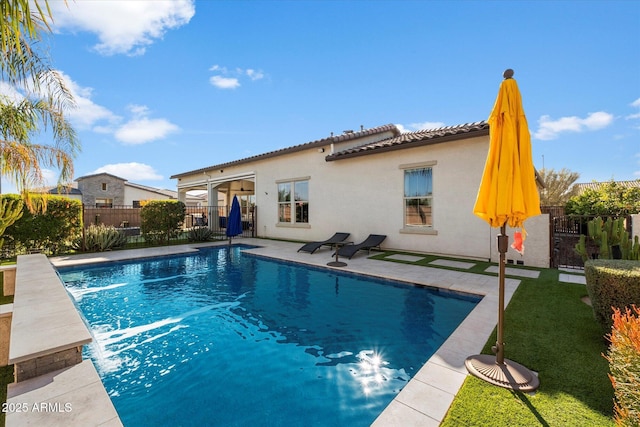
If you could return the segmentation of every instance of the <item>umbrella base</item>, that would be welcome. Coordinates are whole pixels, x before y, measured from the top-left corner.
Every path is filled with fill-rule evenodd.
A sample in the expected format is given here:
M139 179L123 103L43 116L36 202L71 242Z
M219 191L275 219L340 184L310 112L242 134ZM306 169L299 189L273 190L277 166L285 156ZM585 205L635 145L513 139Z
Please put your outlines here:
M539 380L537 376L527 368L517 363L504 358L504 363L501 365L497 363L496 356L490 355L475 355L468 357L465 361L465 365L470 374L476 377L498 386L516 391L527 392L536 390L539 386Z
M342 267L347 266L347 263L339 261L333 261L326 264L329 266L338 267Z

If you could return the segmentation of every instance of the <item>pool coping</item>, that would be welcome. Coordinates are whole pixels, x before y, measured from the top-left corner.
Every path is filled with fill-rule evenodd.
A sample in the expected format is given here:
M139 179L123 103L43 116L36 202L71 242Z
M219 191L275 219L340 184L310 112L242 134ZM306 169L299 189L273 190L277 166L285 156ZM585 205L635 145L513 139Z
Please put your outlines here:
M498 277L425 266L372 260L363 254L346 261L347 265L343 267L332 267L325 265L332 260L330 249L322 249L312 254L296 252L301 243L261 239L243 238L235 240L234 244L246 244L256 246L245 251L262 256L365 275L482 296L483 298L436 352L430 357L416 374L372 424L377 427L403 425L438 426L444 418L454 398L468 374L463 361L469 356L480 353L497 324L498 286ZM64 267L188 253L196 251L201 247L220 246L228 243L213 242L184 245L57 257L49 258L55 267ZM519 279L505 278L505 308L520 283Z

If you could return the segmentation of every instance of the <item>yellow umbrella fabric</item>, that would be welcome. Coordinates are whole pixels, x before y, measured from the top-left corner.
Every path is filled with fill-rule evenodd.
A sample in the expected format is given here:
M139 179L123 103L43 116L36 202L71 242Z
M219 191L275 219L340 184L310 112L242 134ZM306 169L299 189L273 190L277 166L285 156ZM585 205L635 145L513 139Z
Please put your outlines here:
M488 121L490 128L490 147L475 205L473 210L474 214L486 221L493 227L500 227L506 223L512 228L523 227L523 223L527 218L541 214L539 196L536 185L535 172L532 159L530 135L519 89L515 80L510 77L502 81L496 101Z
M496 345L493 349L496 357L483 354L468 357L465 362L468 371L475 376L496 385L514 390L529 391L537 389L539 385L538 377L525 367L504 357L504 340L505 258L509 238L505 234L507 226L523 228L524 221L528 218L540 214L539 199L535 179L535 173L532 160L530 136L518 86L512 78L513 70L509 69L505 71L496 101L489 118L490 136L490 147L474 209L474 214L485 220L493 227L500 227L500 234L497 240L497 246L500 256L498 280L499 284L497 338ZM524 249L522 242L526 235L523 231L521 236L517 235L515 249L521 253Z

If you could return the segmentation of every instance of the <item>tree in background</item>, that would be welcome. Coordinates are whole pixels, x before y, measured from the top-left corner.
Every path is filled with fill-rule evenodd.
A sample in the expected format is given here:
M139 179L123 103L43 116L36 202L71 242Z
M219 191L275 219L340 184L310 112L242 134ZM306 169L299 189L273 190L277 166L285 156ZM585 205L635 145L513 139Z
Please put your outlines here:
M43 168L53 167L60 171L59 186L67 183L73 178L73 160L81 148L75 132L65 116L66 111L75 106L72 95L65 86L62 77L53 69L41 50L41 33L50 31L49 22L53 21L47 0L0 0L0 79L14 89L11 95L0 95L0 173L12 180L23 195L26 203L32 208L28 190L46 185ZM50 144L36 144L31 139L42 132L50 132Z
M542 206L564 206L572 196L577 195L577 188L574 184L579 178L579 174L564 168L559 171L552 169L547 169L543 168L538 172L545 186L542 190L540 196L540 202Z
M580 194L571 198L566 204L565 208L566 214L587 215L612 216L619 216L640 213L640 187L626 187L612 180L611 181L600 184L597 189L586 189Z

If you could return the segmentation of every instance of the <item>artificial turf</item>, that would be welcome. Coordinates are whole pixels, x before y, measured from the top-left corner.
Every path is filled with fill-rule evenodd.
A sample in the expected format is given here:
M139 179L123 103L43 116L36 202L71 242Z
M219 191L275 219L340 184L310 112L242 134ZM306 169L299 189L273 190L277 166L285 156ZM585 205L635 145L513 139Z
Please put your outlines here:
M534 269L540 271L539 279L531 279L513 276L522 281L505 311L504 331L505 357L517 362L538 373L541 385L535 393L527 394L498 387L469 375L453 402L441 426L446 427L471 426L494 427L537 426L613 426L613 389L608 376L608 363L602 355L607 351L607 342L595 320L592 309L581 300L588 294L584 285L560 283L558 269ZM425 254L417 263L387 259L389 255L400 252L383 252L372 257L382 260L435 267L430 262L443 257ZM475 266L461 271L485 275L487 267L495 264L474 260ZM491 354L491 347L496 343L496 329L481 352ZM437 267L455 270L451 267ZM528 267L510 266L524 269Z
M513 276L522 281L505 311L504 331L505 357L517 362L538 373L541 387L534 393L527 394L498 387L469 375L456 396L441 426L445 427L472 426L492 427L517 426L613 426L613 388L608 377L609 367L603 356L608 344L595 320L592 309L581 300L587 295L586 286L559 282L559 271L554 269L534 269L540 271L539 279L531 279ZM431 262L442 257L435 255L424 255L420 261L411 262L386 259L389 255L401 252L384 252L371 257L382 260L435 267ZM461 271L478 274L488 274L484 271L494 263L474 260L475 266ZM491 347L496 343L496 329L481 352L491 354ZM526 267L511 266L517 268L530 269ZM452 270L456 268L438 266Z

